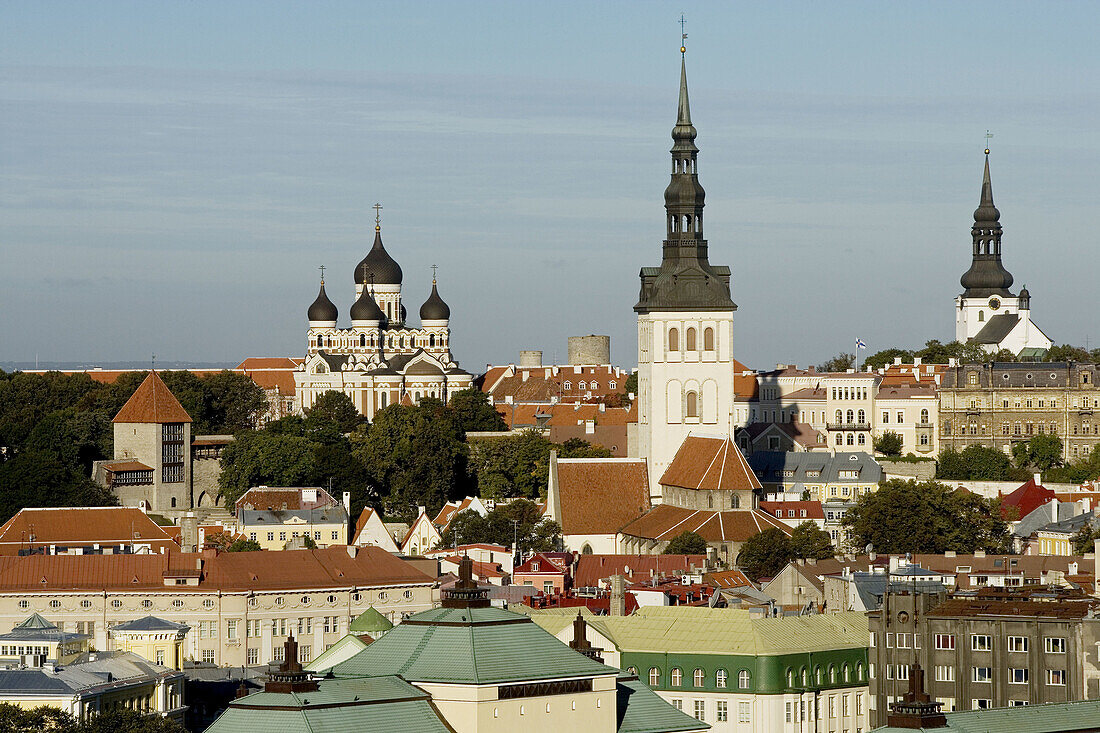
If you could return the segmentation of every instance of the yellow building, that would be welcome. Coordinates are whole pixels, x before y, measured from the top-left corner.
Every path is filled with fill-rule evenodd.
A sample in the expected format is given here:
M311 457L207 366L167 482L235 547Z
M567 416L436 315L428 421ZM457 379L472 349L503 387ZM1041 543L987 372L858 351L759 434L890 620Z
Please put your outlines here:
M116 651L134 653L156 664L182 671L184 655L184 642L190 626L152 616L142 618L115 625L108 630Z
M90 636L82 633L65 632L57 625L47 620L38 613L35 613L15 626L11 632L0 635L0 664L21 664L28 661L28 657L33 657L32 663L41 664L46 662L63 663L88 650Z

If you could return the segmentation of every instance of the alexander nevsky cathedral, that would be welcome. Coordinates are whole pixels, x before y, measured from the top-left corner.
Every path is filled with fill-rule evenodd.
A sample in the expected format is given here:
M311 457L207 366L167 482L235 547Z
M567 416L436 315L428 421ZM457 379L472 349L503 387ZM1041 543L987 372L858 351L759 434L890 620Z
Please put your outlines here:
M317 298L308 309L307 356L294 374L298 410L308 410L320 394L332 390L347 394L361 413L371 420L377 411L391 404L415 404L427 396L446 401L452 393L472 387L473 376L461 369L451 355L449 332L450 309L440 296L433 276L431 294L419 309L420 328L411 327L406 321L406 310L402 302L402 269L383 247L380 223L376 220L374 244L372 248L354 269L355 299L349 310L350 327L338 327L339 310L327 296L323 277Z

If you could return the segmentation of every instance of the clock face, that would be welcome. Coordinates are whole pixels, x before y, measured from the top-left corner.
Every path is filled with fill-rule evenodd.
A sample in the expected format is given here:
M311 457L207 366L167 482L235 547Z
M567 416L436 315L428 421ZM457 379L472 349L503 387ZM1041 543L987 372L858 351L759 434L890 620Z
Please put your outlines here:
M1000 307L1000 303L999 299L995 298L991 298L989 302L989 306L991 310L996 310Z

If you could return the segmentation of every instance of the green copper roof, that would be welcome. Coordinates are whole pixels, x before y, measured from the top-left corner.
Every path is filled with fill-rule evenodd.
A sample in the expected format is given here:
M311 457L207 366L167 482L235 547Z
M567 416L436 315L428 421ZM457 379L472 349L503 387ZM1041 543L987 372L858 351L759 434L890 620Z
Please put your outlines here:
M340 639L327 649L304 666L305 670L313 673L317 676L323 675L337 664L351 658L369 645L354 634L350 633Z
M683 731L706 731L710 726L677 709L661 698L634 675L624 675L617 679L617 710L618 722L617 733L671 733Z
M451 729L441 721L431 705L427 694L398 678L388 676L350 680L321 680L318 690L298 693L278 693L258 692L233 701L225 712L207 729L206 733L316 733L389 733L400 730L448 733Z
M409 681L469 684L488 684L615 674L614 669L595 662L569 648L524 616L495 608L438 608L417 614L395 627L351 659L335 666L332 671L336 677L344 678L377 675L400 675Z
M771 656L849 648L866 648L868 638L868 622L864 615L857 612L777 618L759 618L744 610L679 606L675 607L642 607L632 616L586 616L585 620L594 629L613 642L619 651L667 653L726 654ZM557 634L572 621L573 615L533 613L534 622L551 634Z
M393 624L371 605L370 607L354 619L350 626L350 631L355 634L374 634L387 631L393 628Z
M1010 707L945 713L947 727L928 729L930 733L1019 733L1023 731L1030 733L1063 733L1069 731L1096 730L1100 714L1100 699L1066 703L1052 703L1019 707ZM874 729L874 733L917 733L912 729L905 729L886 726Z
M47 620L38 613L35 613L12 628L14 630L19 629L28 630L26 629L37 630L58 630L58 627L53 623Z

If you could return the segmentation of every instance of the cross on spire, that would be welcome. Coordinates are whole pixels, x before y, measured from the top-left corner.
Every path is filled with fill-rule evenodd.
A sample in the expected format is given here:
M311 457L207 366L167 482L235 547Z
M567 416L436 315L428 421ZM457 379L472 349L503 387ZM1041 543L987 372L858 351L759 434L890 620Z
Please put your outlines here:
M374 208L376 212L376 231L380 229L380 212L383 208L380 203L375 203L372 208Z
M151 365L152 371L156 372L155 371L155 367L156 355L154 352L151 356Z
M987 129L985 136L986 143L985 152L986 156L990 153L989 144L989 140L993 138L993 134Z
M320 270L321 274L321 283L323 286L324 282L324 272L326 268L323 264L321 265L320 265L318 269Z
M431 267L433 271L433 285L436 284L437 265L433 264Z
M688 36L685 31L686 20L682 13L679 23L681 26L681 41L682 39L681 51L682 55L686 53L686 40Z

